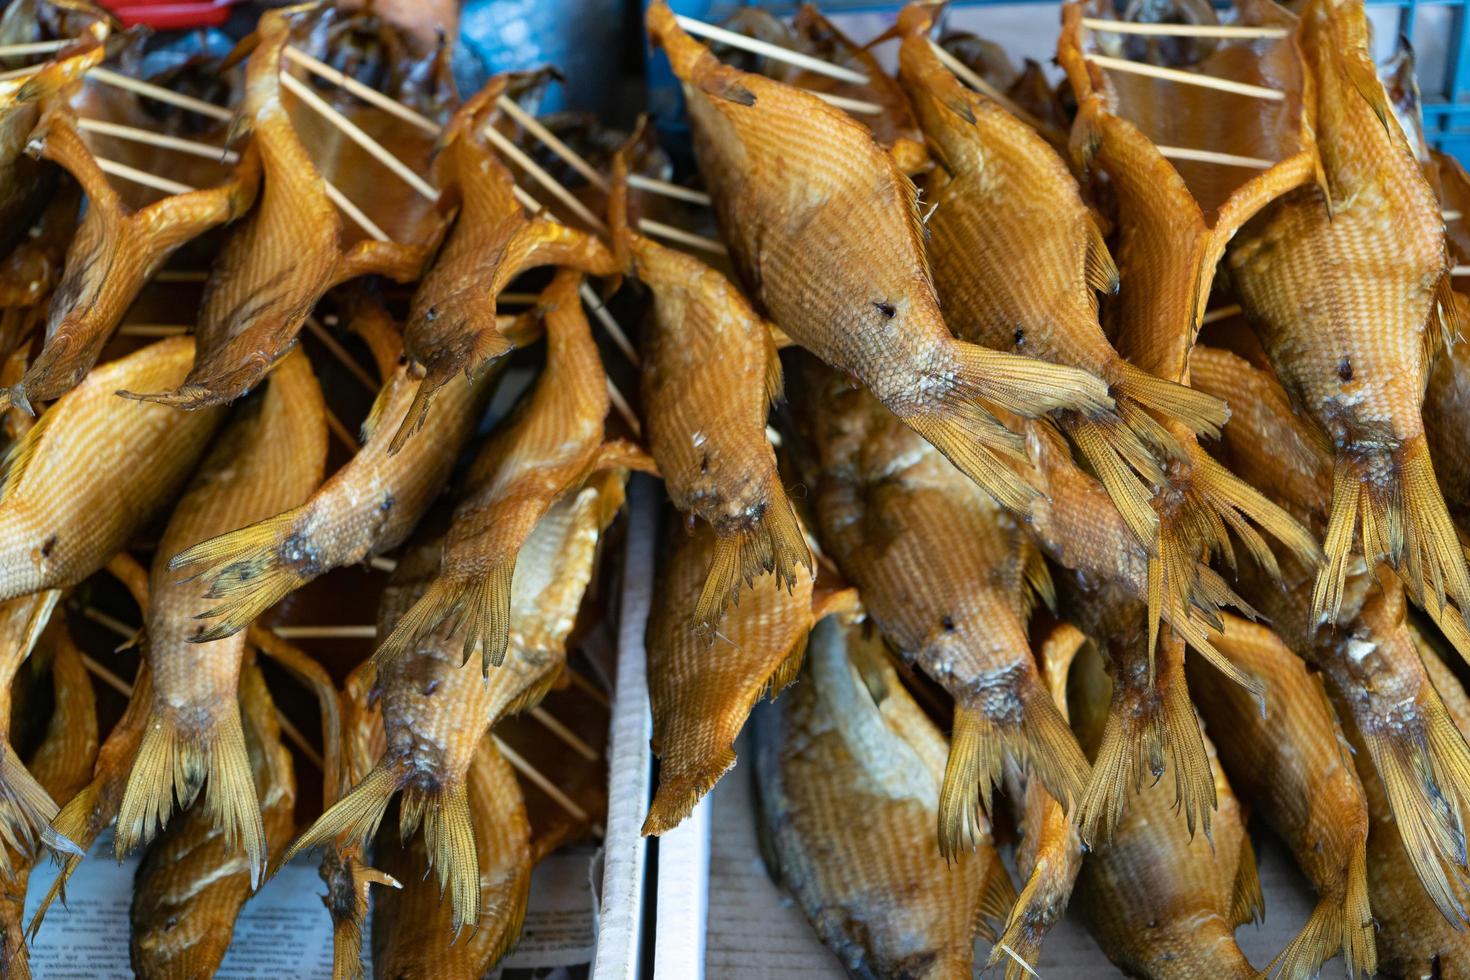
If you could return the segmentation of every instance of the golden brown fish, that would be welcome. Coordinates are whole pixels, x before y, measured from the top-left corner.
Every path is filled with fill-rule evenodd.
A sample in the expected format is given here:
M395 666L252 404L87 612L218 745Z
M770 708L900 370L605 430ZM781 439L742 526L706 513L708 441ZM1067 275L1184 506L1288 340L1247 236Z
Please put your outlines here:
M1070 808L1089 779L1086 761L1038 673L1025 627L1036 595L1053 602L1049 574L1041 556L1020 524L867 392L807 358L793 396L793 414L811 450L808 482L823 542L846 577L858 588L866 611L892 643L955 698L954 731L939 806L939 849L946 857L963 848L976 831L976 806L989 815L992 789L1001 780L1004 757L1033 767L1052 794Z
M223 416L219 409L184 416L162 406L134 403L116 398L118 388L176 382L186 371L195 346L191 337L169 338L93 370L85 380L52 405L12 452L0 496L0 599L73 585L95 572L175 496Z
M171 559L170 570L187 569L204 583L206 597L225 600L208 612L219 621L199 636L199 642L222 638L243 628L280 599L328 571L388 552L403 542L442 489L462 446L474 432L494 372L487 372L475 383L456 384L447 388L434 414L435 438L419 440L412 451L394 455L388 450L394 426L413 398L416 380L410 367L401 363L385 381L362 430L362 448L301 506L198 544ZM353 308L353 318L367 318L386 331L393 329L387 311L377 302L364 301Z
M521 935L534 862L531 830L518 780L490 734L480 741L467 777L469 801L479 863L480 917L473 933L456 941L453 911L430 876L430 854L420 838L402 846L379 849L384 870L403 882L403 889L382 891L375 910L373 939L375 976L384 980L410 980L421 977L485 977Z
M401 655L453 616L466 660L481 648L484 673L503 662L509 640L512 582L520 549L556 499L583 482L594 469L641 455L623 441L604 442L604 424L609 406L606 376L578 294L581 273L562 269L541 297L547 342L546 364L531 395L479 451L465 479L468 491L455 508L439 569L412 607L403 612L374 655L381 665Z
M430 403L441 387L462 371L470 379L480 376L487 364L511 351L517 343L496 327L496 297L513 280L528 269L549 265L567 266L597 275L610 275L617 269L610 253L597 239L541 215L529 216L515 193L516 183L482 133L496 122L498 99L503 96L511 76L499 75L463 104L441 136L438 170L442 184L459 199L459 213L447 238L414 295L404 333L407 358L424 369L417 394L392 443L394 453L424 424Z
M1063 915L1070 900L1083 859L1082 840L1063 808L1032 771L1008 762L1005 775L1006 794L1020 812L1016 821L1020 840L1014 853L1018 872L1025 882L998 939L993 944L985 969L992 969L1004 961L1006 980L1019 980L1033 971L1046 936ZM1066 686L1071 663L1086 637L1072 625L1064 622L1043 642L1039 657L1047 686L1064 720L1068 720Z
M11 698L12 684L40 638L60 597L60 590L49 590L10 600L0 606L0 880L10 880L15 872L8 853L18 851L26 858L33 857L40 833L58 813L57 805L24 764L10 741L13 724Z
M50 680L55 703L42 741L29 758L29 768L38 783L52 799L66 802L89 781L98 746L98 727L94 694L81 654L64 629L57 631L50 658ZM7 857L14 872L0 883L0 973L16 980L29 980L28 951L24 940L23 911L29 877L35 861L34 855L29 859L11 847Z
M59 164L77 180L87 196L87 208L66 256L65 271L48 308L44 346L19 383L0 391L0 406L12 404L32 413L31 401L51 401L75 386L94 365L105 344L145 284L178 248L215 226L242 216L254 202L260 171L259 155L248 146L233 174L218 186L168 196L135 211L119 196L79 132L73 111L63 103L50 109L31 137L32 145L40 145L43 158Z
M1274 198L1313 179L1314 157L1302 99L1301 71L1293 39L1224 42L1194 68L1209 75L1282 90L1286 97L1267 111L1257 111L1261 102L1200 87L1123 72L1102 73L1084 46L1083 3L1067 4L1058 53L1080 108L1072 142L1084 170L1100 165L1118 204L1120 292L1108 330L1121 356L1159 378L1189 385L1188 358L1203 316L1218 261L1234 231ZM1176 419L1129 411L1123 413L1135 425L1159 430L1153 442L1178 445L1182 451L1165 461L1166 482L1155 488L1152 504L1158 517L1159 541L1149 564L1151 622L1158 623L1166 595L1183 607L1199 598L1195 563L1217 554L1233 561L1232 531L1257 563L1274 575L1277 562L1254 523L1308 565L1321 558L1317 541L1286 512L1202 451L1192 431ZM1207 150L1273 161L1263 170L1164 158L1159 146ZM1245 0L1236 6L1239 24L1292 27L1292 17L1274 4Z
M1323 544L1328 559L1313 594L1313 609L1322 623L1332 622L1341 604L1356 530L1360 527L1360 552L1371 562L1383 560L1400 569L1417 601L1443 603L1447 591L1462 609L1470 609L1470 576L1435 477L1420 411L1431 358L1454 330L1448 255L1439 203L1392 112L1371 60L1367 22L1362 6L1341 0L1312 0L1302 14L1302 50L1317 96L1315 135L1323 175L1318 187L1304 188L1275 203L1233 240L1228 258L1233 285L1280 378L1331 441L1336 454L1332 509Z
M1259 977L1233 938L1236 927L1259 918L1265 908L1242 806L1233 794L1209 740L1204 741L1218 805L1211 837L1192 834L1177 817L1167 778L1151 782L1134 792L1109 842L1097 846L1084 861L1073 896L1092 933L1111 961L1131 976L1161 980L1211 980Z
M206 977L214 974L228 950L237 917L253 889L256 869L214 822L203 801L198 801L151 843L137 871L131 908L131 966L138 977ZM239 689L244 738L270 851L280 852L293 828L296 780L290 751L283 744L275 707L258 666L249 661L240 672ZM281 384L285 364L272 375L272 386Z
M1210 670L1189 670L1193 695L1208 729L1215 734L1219 755L1237 790L1289 846L1297 864L1318 894L1318 903L1307 923L1271 966L1281 977L1302 980L1318 975L1325 961L1342 952L1349 977L1374 973L1377 967L1367 880L1366 850L1368 815L1363 790L1319 677L1309 673L1305 663L1268 628L1227 616L1224 634L1215 641L1220 650L1265 684L1264 705Z
M887 407L947 455L960 469L1013 510L1023 512L1034 493L995 453L1017 450L1018 439L993 416L992 406L1033 416L1062 408L1093 412L1110 404L1103 382L1082 372L957 341L944 325L928 270L914 187L862 124L807 92L723 65L678 27L666 3L655 2L648 7L648 30L684 84L700 164L734 262L757 307L799 343L835 367L860 379Z
M1015 896L983 816L978 817L974 845L946 860L933 846L946 751L944 738L901 685L878 639L863 637L863 626L843 626L830 617L813 630L805 676L789 693L756 713L755 738L756 775L772 873L792 893L819 935L852 975L958 979L971 977L975 935L995 936L989 922L1004 917Z
M1464 435L1470 430L1470 340L1456 338L1435 361L1424 396L1422 419L1431 457L1437 461L1438 484L1446 501L1462 522L1470 516L1470 448ZM1470 299L1457 294L1454 301L1459 309L1462 323L1470 323Z
M248 131L261 161L263 188L258 206L231 232L212 269L198 315L199 353L184 382L171 390L138 386L128 388L131 396L188 409L230 402L254 387L291 347L307 315L331 286L360 276L378 274L403 282L416 278L430 250L429 245L363 240L344 253L342 219L326 193L324 180L294 129L282 99L280 79L282 54L290 38L290 11L274 10L263 13L250 43L255 45L246 68L246 90L233 135Z
M1345 725L1355 726L1393 812L1395 824L1421 882L1446 919L1465 919L1467 909L1458 897L1468 877L1462 813L1470 798L1470 752L1424 668L1407 627L1405 585L1382 566L1372 571L1360 562L1347 578L1343 604L1330 629L1320 629L1314 605L1315 571L1286 556L1280 583L1243 575L1242 590L1260 608L1289 647L1320 670ZM1232 354L1200 347L1192 355L1194 383L1227 399L1234 412L1223 433L1225 449L1236 472L1271 493L1317 529L1326 526L1333 503L1333 461L1313 424L1293 414L1287 394L1273 377Z
M152 570L144 652L153 683L150 717L120 805L114 847L119 858L149 841L167 824L176 799L185 810L203 788L203 814L222 835L224 848L243 847L256 884L264 870L266 854L262 822L239 713L239 675L246 639L238 634L202 646L197 638L205 625L198 622L209 606L190 582L181 582L168 566L168 556L223 529L236 527L306 498L322 480L327 450L326 412L320 387L304 352L295 350L284 358L259 398L243 405L211 449L173 513L157 549Z
M1000 104L965 87L940 61L929 38L935 8L911 3L901 14L900 80L909 93L939 166L928 178L926 201L935 209L927 223L934 280L950 326L959 337L999 351L1007 349L1085 370L1107 382L1117 409L1088 414L1065 412L1057 416L1064 430L1086 458L1141 541L1152 550L1158 519L1149 503L1152 485L1164 482L1164 474L1145 443L1159 432L1148 411L1177 421L1195 433L1217 434L1227 415L1218 400L1125 362L1104 336L1098 320L1097 292L1114 293L1119 275L1098 226L1065 162L1044 138ZM1170 440L1162 449L1177 455L1180 448Z
M510 652L504 664L486 678L463 661L461 640L451 624L439 628L382 668L379 685L388 748L365 779L327 811L289 847L283 862L300 852L338 840L368 841L373 837L393 796L400 794L400 833L405 840L422 825L430 860L453 905L453 933L480 920L480 875L466 776L481 738L500 718L535 705L558 676L565 662L565 643L590 578L599 535L621 505L624 471L605 471L554 505L527 539L512 585ZM380 611L379 634L387 634L430 581L437 565L434 541L405 555Z
M761 573L772 573L789 591L804 570L809 581L813 572L812 557L783 484L766 430L769 403L782 397L781 365L770 328L725 276L684 252L663 247L633 231L629 220L626 182L629 146L619 153L613 164L614 189L609 213L618 260L653 292L654 308L645 333L642 390L649 446L675 508L710 523L718 536L700 598L689 622L706 633L739 593L742 582L750 586Z
M763 696L775 697L796 678L811 628L826 615L856 605L852 590L815 590L812 578L801 569L789 591L772 573L757 577L739 604L728 607L715 625L713 647L689 628L704 588L705 570L719 545L715 530L702 525L687 534L673 517L666 533L670 549L659 567L647 632L649 693L653 718L652 749L660 761L658 785L643 826L643 834L663 835L684 821L695 805L736 762L734 744L753 707Z

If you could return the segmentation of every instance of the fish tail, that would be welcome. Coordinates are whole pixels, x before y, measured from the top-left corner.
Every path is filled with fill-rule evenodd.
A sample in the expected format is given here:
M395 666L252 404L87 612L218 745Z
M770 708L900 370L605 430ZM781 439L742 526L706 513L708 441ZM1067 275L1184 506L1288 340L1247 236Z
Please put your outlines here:
M697 629L712 632L728 606L737 602L742 584L749 587L761 574L774 573L778 584L790 591L795 585L799 566L812 573L813 559L790 501L778 486L770 502L756 521L731 533L717 535L711 566L696 607L694 620Z
M57 875L50 888L39 904L26 928L26 933L33 941L49 908L58 897L63 897L66 884L81 862L86 850L96 838L93 815L101 805L101 790L99 781L95 780L72 797L41 833L42 842L53 850L64 852Z
M1005 980L1022 980L1023 976L1038 976L1035 966L1038 962L1043 942L1053 925L1063 916L1081 861L1071 861L1063 875L1047 874L1049 869L1040 864L1034 869L1015 901L1002 933L992 947L985 969L989 971L1006 959Z
M1141 789L1146 769L1155 781L1164 775L1166 753L1175 775L1175 808L1183 810L1191 837L1198 824L1210 836L1212 811L1216 808L1215 782L1199 725L1189 698L1183 670L1183 641L1167 634L1153 685L1149 685L1146 671L1134 665L1115 675L1111 704L1089 783L1074 814L1080 837L1090 844L1108 840L1121 817L1128 795Z
M1404 536L1410 582L1422 605L1428 605L1431 594L1441 608L1445 605L1446 592L1450 593L1461 610L1470 609L1470 571L1435 475L1426 437L1421 434L1401 448L1396 458L1403 486Z
M422 428L426 420L434 397L437 392L439 385L431 382L427 376L420 380L413 399L404 417L389 444L389 455L396 455L412 436Z
M404 784L403 775L380 762L349 792L334 803L304 832L288 846L278 862L278 867L290 862L297 854L341 840L347 840L363 846L374 837L391 800Z
M265 872L266 853L263 824L237 703L231 700L209 730L196 734L182 734L173 720L155 715L145 729L118 811L114 848L119 861L136 848L151 841L167 824L176 800L180 807L188 807L203 786L205 814L215 829L221 830L228 845L243 847L251 870L252 889L258 886Z
M1217 439L1230 414L1230 410L1224 401L1204 391L1161 378L1128 362L1122 362L1122 377L1114 386L1116 394L1123 396L1161 416L1178 422L1197 435Z
M1195 483L1204 501L1238 536L1259 566L1279 582L1281 573L1273 553L1252 526L1251 522L1288 549L1308 568L1321 562L1322 552L1314 535L1289 513L1242 480L1196 446L1190 455ZM1222 540L1220 546L1223 551L1226 546Z
M379 884L394 888L403 887L394 878L365 864L358 856L330 848L324 854L319 873L327 887L327 894L321 898L331 917L333 928L333 980L363 980L365 972L362 960L362 932L368 913L368 894L370 885Z
M39 839L54 847L60 845L62 850L75 851L75 845L48 837L44 832L58 814L58 807L47 792L26 768L14 750L8 744L0 743L0 837L12 851L27 855L32 854ZM7 854L0 850L0 875L8 879L12 873Z
M1135 467L1135 447L1149 463L1153 476L1146 477L1160 484L1164 482L1163 474L1139 443L1136 435L1116 419L1109 421L1081 416L1070 416L1063 423L1074 443L1086 458L1129 528L1151 554L1155 551L1158 532L1158 516L1151 505L1150 488L1141 483L1130 467Z
M464 926L478 924L480 913L480 879L478 855L466 782L461 780L429 790L410 785L404 789L400 809L400 834L405 841L422 824L430 868L437 868L442 893L449 891L453 912L453 928L456 935Z
M210 642L225 638L245 628L269 607L310 580L318 563L297 538L297 525L305 510L298 508L199 543L173 557L169 563L170 570L197 569L190 578L206 578L205 598L225 600L197 618L218 620L189 639L194 642Z
M997 856L992 856L980 882L980 900L974 925L975 933L990 942L995 942L997 937L996 925L1007 921L1017 899L1017 893L1003 862ZM973 859L982 859L980 855L973 855Z
M1346 877L1343 894L1323 894L1304 927L1267 968L1267 975L1282 980L1306 980L1318 976L1324 963L1340 951L1344 958L1347 976L1352 980L1361 972L1366 976L1374 975L1377 967L1373 922L1369 902L1366 862L1366 839L1356 841L1349 867L1345 869Z
M1018 453L1019 440L995 419L977 405L961 405L953 415L916 415L901 419L937 449L968 478L987 492L1002 506L1018 514L1025 514L1040 492L1002 460L994 448L1012 457Z
M1054 798L1066 808L1081 797L1088 781L1088 761L1040 678L1033 673L1025 676L1016 693L1021 708L1008 708L1003 718L989 717L983 708L956 705L950 752L940 796L939 821L939 843L942 854L949 859L966 847L973 848L980 830L979 814L991 812L993 788L1001 782L1005 756L1032 768Z
M982 399L1008 411L1027 417L1039 417L1058 410L1071 410L1089 415L1112 410L1115 406L1105 381L1082 369L1003 351L997 351L962 341L955 341L957 363L952 384L956 391L965 397Z

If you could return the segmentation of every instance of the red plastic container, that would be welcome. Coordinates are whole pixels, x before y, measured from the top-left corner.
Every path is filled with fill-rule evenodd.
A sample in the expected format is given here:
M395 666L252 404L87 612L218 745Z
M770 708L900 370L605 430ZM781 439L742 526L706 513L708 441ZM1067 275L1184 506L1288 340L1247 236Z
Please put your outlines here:
M230 7L242 0L195 0L191 2L179 2L175 0L100 0L125 26L144 25L156 30L178 30L221 25L227 19Z

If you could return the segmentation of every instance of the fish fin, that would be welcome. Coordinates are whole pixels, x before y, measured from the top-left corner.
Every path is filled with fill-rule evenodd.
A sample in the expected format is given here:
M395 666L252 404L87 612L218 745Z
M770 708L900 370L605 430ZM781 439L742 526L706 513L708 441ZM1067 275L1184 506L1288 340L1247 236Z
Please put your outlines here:
M453 931L457 936L462 928L478 924L480 913L480 871L467 784L461 780L428 791L412 785L404 788L400 806L400 837L406 841L422 822L429 867L436 870L441 884L441 895L448 890L453 910Z
M276 869L288 863L298 854L340 840L348 840L363 846L374 837L391 800L401 787L403 780L399 774L380 762L350 791L330 807L304 832L288 846L277 862Z
M17 442L8 449L0 465L0 502L12 494L24 478L27 471L38 455L38 451L50 425L61 413L47 411L43 413Z
M1423 332L1424 362L1431 367L1454 346L1461 335L1451 275L1445 273L1435 286L1435 307Z
M951 417L929 416L913 416L902 420L935 447L968 478L990 494L1001 506L1020 514L1025 514L1040 492L1012 468L1006 465L997 454L977 437L977 429L985 431L986 441L997 442L991 426L1008 435L1012 435L993 418L979 426L973 424L971 414L957 413ZM1011 455L1016 451L1014 445L1002 443L1001 451Z
M1005 980L1022 980L1023 976L1039 977L1036 967L1044 938L1065 909L1075 875L1074 868L1071 880L1059 883L1050 880L1039 864L1031 873L1012 907L1002 933L992 947L984 969L992 970L1006 958ZM1058 883L1065 889L1058 894Z
M205 813L214 828L223 832L226 843L243 847L250 868L252 888L258 887L265 870L266 855L263 824L237 704L231 700L208 732L190 737L180 733L172 719L154 716L145 729L118 811L114 848L119 861L136 848L151 841L167 824L176 799L181 807L187 807L203 785Z
M482 649L483 666L487 676L490 667L503 663L509 641L510 591L517 556L513 554L497 561L486 571L469 574L452 574L441 571L409 610L400 618L393 631L375 650L374 659L380 669L410 649L420 639L452 617L462 615L463 655L466 663L478 647Z
M714 98L734 103L746 107L753 107L756 103L756 96L741 80L741 73L724 66L720 66L714 70L700 73L694 81L696 86L706 94Z
M384 383L375 397L369 411L359 429L359 443L365 445L370 441L373 435L384 422L384 417L395 400L392 383L390 379Z
M795 586L797 567L805 567L809 574L813 574L813 560L793 507L785 492L777 486L768 505L753 524L730 533L717 535L711 565L694 612L695 629L709 633L710 640L726 608L732 603L738 604L741 585L749 586L763 573L774 573L778 586L791 590Z
M1230 414L1229 406L1222 400L1204 391L1158 377L1128 362L1122 362L1122 378L1115 386L1117 393L1164 417L1178 422L1197 435L1217 439Z
M1241 837L1237 867L1231 903L1230 921L1234 927L1264 921L1265 904L1254 851L1248 834L1243 833Z
M1125 461L1119 443L1125 441L1137 442L1136 435L1116 419L1107 421L1081 416L1067 416L1062 422L1063 427L1091 466L1127 526L1150 554L1156 552L1158 532L1158 516L1151 504L1151 488L1144 486ZM1157 483L1163 483L1163 474L1155 465L1154 469L1158 476Z
M58 807L47 792L25 767L15 750L5 743L0 743L0 835L10 851L25 855L33 854L38 840L44 840L49 846L71 852L77 851L76 845L44 832L58 814ZM6 851L0 850L0 876L9 879L14 873Z
M1080 836L1091 845L1110 839L1130 795L1141 789L1146 769L1155 781L1164 775L1166 753L1175 776L1175 808L1182 810L1191 836L1199 825L1208 837L1211 832L1211 816L1217 805L1213 773L1187 689L1183 668L1183 642L1167 637L1153 684L1149 686L1145 672L1131 666L1115 675L1111 703L1089 782L1073 815Z
M1081 369L1008 352L993 350L963 341L954 341L957 362L952 386L956 395L962 398L978 398L1025 417L1039 417L1055 410L1073 410L1089 415L1115 408L1107 384L1095 375Z
M973 848L981 833L979 815L991 813L993 788L1001 783L1005 756L1031 768L1065 809L1071 807L1082 795L1088 780L1088 763L1045 685L1035 673L1024 675L1018 686L1019 712L1008 708L1004 722L988 717L982 708L956 705L950 751L940 795L939 820L939 844L942 855L950 859L965 848Z
M41 832L41 841L48 847L61 855L61 864L56 877L48 891L39 904L26 928L27 934L33 942L49 908L58 897L64 898L64 887L85 856L85 845L91 845L98 833L92 828L94 812L101 806L100 781L95 779L74 796Z
M273 517L204 541L173 557L168 564L171 571L201 567L190 578L206 577L208 583L205 598L225 600L197 618L218 620L214 624L189 638L194 642L209 642L229 636L245 628L267 609L314 577L309 570L310 562L293 561L287 556L305 508L296 508Z
M1373 921L1369 902L1366 863L1366 841L1358 840L1345 873L1345 894L1323 893L1304 927L1267 967L1266 975L1281 980L1309 980L1319 975L1325 962L1341 952L1349 980L1355 980L1359 973L1369 976L1376 974L1377 964Z
M1118 292L1120 279L1118 269L1097 224L1089 217L1087 221L1088 231L1087 249L1085 260L1085 272L1089 288L1109 296Z
M770 329L760 331L765 340L766 357L765 376L765 390L767 399L773 406L784 399L784 382L782 366L774 337Z
M396 455L413 435L423 427L440 384L432 382L426 375L419 383L412 401L389 445L389 455Z
M1383 786L1403 847L1428 897L1449 923L1462 922L1467 918L1462 897L1470 887L1462 812L1470 795L1470 750L1432 685L1424 685L1418 704L1421 726L1419 732L1406 732L1385 723L1383 732L1360 723L1358 727L1371 760Z
M980 886L981 893L974 926L974 933L993 943L997 936L995 924L1006 922L1016 901L1017 893L1003 862L996 857L989 861ZM972 859L982 859L980 855L972 855Z
M1035 599L1039 599L1049 612L1055 615L1058 609L1056 588L1043 552L1036 546L1034 541L1026 538L1024 549L1022 571L1027 590L1024 613L1024 618L1028 619L1034 608Z
M1118 417L1146 443L1154 448L1155 453L1174 460L1188 462L1188 453L1170 431L1162 424L1139 402L1135 400L1123 389L1117 393L1122 396L1116 400Z
M1347 56L1330 59L1356 90L1373 112L1386 133L1392 138L1395 134L1396 124L1390 122L1392 114L1384 87L1372 63L1359 60L1354 55L1362 56L1357 52L1351 52ZM1400 140L1395 142L1405 141L1400 134Z
M1312 533L1285 510L1229 471L1196 445L1190 455L1194 468L1194 483L1201 491L1204 501L1216 515L1234 511L1241 520L1247 518L1287 548L1308 568L1316 565L1322 560L1322 551ZM1272 578L1279 581L1281 573L1274 557L1268 549L1254 547L1260 536L1245 541L1253 557Z

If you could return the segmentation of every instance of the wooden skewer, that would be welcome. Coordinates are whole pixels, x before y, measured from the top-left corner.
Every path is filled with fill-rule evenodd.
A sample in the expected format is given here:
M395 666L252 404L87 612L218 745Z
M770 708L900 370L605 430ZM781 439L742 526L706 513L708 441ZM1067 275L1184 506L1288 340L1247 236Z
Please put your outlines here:
M126 324L118 328L117 333L121 336L160 337L177 336L188 332L190 327L183 325L147 324Z
M583 301L592 311L614 342L634 366L641 366L641 361L636 351L621 327L606 308L599 296L584 280L579 287L579 292Z
M1457 277L1470 276L1470 265L1457 265L1452 268L1451 275Z
M323 188L329 199L364 231L375 240L387 242L391 240L385 231L373 221L344 194L323 177Z
M684 244L716 254L723 255L728 254L728 249L722 242L696 234L668 224L651 219L639 219L639 230L648 234Z
M1266 100L1281 101L1285 99L1285 93L1275 89L1218 78L1204 74L1142 63L1131 60L1096 54L1088 55L1089 60L1099 67L1197 86Z
M969 86L994 101L1015 116L1035 129L1041 130L1045 128L1044 123L1007 96L934 40L930 39L931 48L943 65Z
M1217 322L1239 314L1243 311L1239 305L1232 304L1215 308L1206 312L1201 319L1201 326Z
M641 438L642 433L641 424L628 402L609 376L605 379L610 402L637 438Z
M806 89L808 93L834 106L850 113L866 115L879 115L883 113L883 108L879 104L837 95L823 91Z
M537 770L498 736L492 733L496 746L513 768L545 793L555 802L580 822L590 822L590 815L543 774Z
M339 112L293 75L283 72L280 76L281 82L286 89L321 115L329 120L355 143L385 166L422 196L431 201L437 201L439 195L437 190L365 132Z
M87 670L92 673L110 687L121 694L126 698L131 698L133 691L133 686L86 653L82 653L82 661Z
M283 733L315 765L319 772L326 773L325 762L322 756L284 712L278 708L276 713L278 723Z
M238 153L202 142L173 137L134 127L115 124L92 118L79 118L76 125L83 131L94 132L123 140L165 148L223 163L233 164L238 161Z
M182 270L164 270L154 275L154 281L161 283L191 283L207 281L209 275L208 271Z
M368 372L358 362L314 316L307 316L306 327L369 393L376 395L380 386Z
M376 639L378 629L373 625L300 625L275 627L273 631L283 639Z
M508 96L502 94L497 100L496 106L538 139L597 188L605 193L610 191L610 184L594 167L568 146L539 121Z
M1290 31L1281 27L1226 25L1204 25L1161 23L1141 23L1098 18L1083 17L1082 23L1084 27L1105 33L1157 36L1198 37L1233 39L1278 39L1286 37Z
M355 453L361 448L355 436L346 427L339 417L328 406L326 410L326 420L330 431L351 453Z
M136 629L102 611L91 606L83 606L81 612L84 617L97 623L126 640L130 640L138 633Z
M485 126L483 133L496 149L524 169L533 179L564 204L580 219L603 234L609 233L606 224L515 144L492 126Z
M534 306L539 300L539 296L533 293L515 292L502 292L496 297L497 305L519 305Z
M1267 169L1274 165L1275 161L1259 158L1249 157L1211 151L1161 145L1156 148L1165 158L1210 163L1256 169Z
M1446 222L1456 221L1462 218L1462 212L1455 210L1444 210L1442 213L1442 219Z
M606 693L586 677L568 667L564 667L564 673L571 685L582 691L585 695L605 709L610 708L610 701Z
M577 753L589 761L597 761L600 757L598 751L584 741L541 706L536 706L529 710L530 716Z
M166 88L126 76L102 67L94 67L88 73L89 78L120 88L221 121L229 121L234 116L230 110L208 102L172 91Z
M374 556L369 559L368 564L375 570L391 573L395 571L398 565L396 561L392 559L380 556Z
M665 181L630 173L628 180L628 186L703 206L709 206L713 203L710 194Z
M0 57L7 57L48 53L60 50L72 43L68 38L58 40L20 43L5 45L0 45Z
M862 85L868 83L870 79L866 75L790 49L709 24L683 15L675 15L677 24L689 33L759 54L846 82Z
M441 128L427 117L343 73L293 46L287 46L284 53L287 58L313 73L341 87L367 102L428 133L437 135Z
M95 161L102 172L157 190L172 194L182 194L196 190L192 186L158 176L106 158L96 157Z
M42 63L9 70L0 72L0 81L11 80L29 76L35 74L45 67L45 63Z

